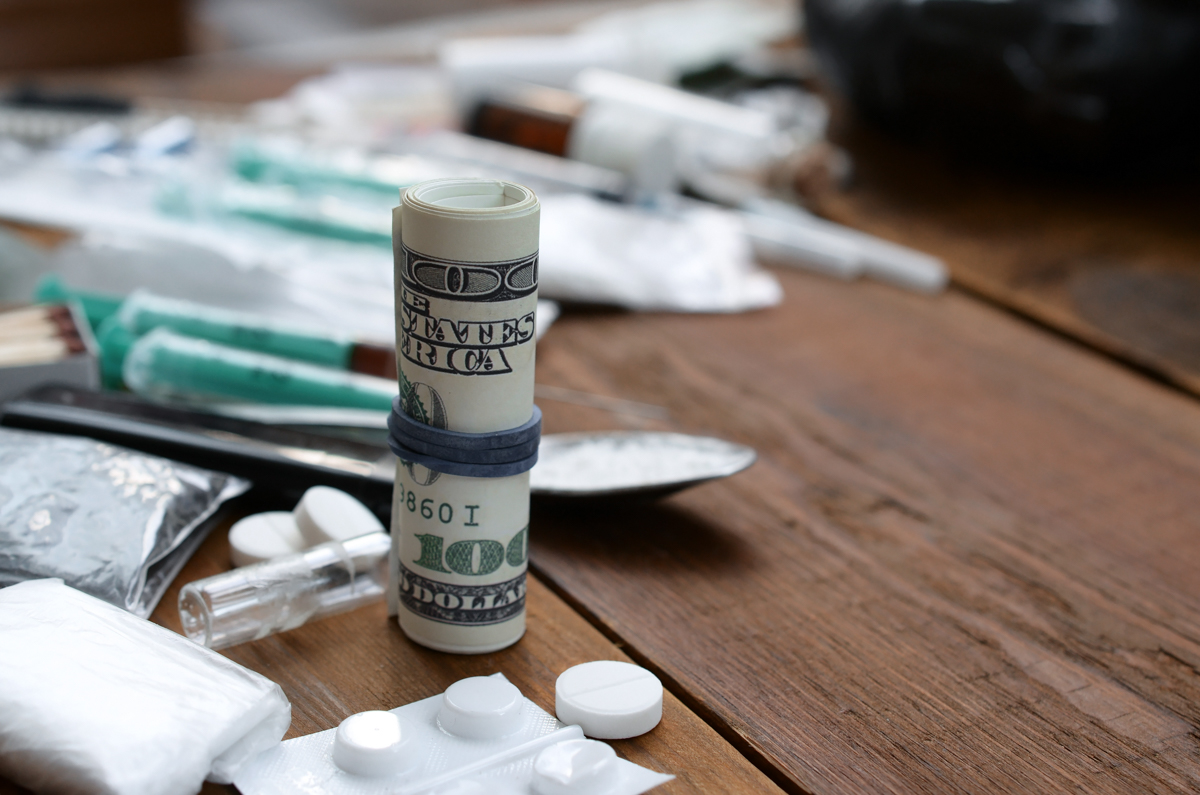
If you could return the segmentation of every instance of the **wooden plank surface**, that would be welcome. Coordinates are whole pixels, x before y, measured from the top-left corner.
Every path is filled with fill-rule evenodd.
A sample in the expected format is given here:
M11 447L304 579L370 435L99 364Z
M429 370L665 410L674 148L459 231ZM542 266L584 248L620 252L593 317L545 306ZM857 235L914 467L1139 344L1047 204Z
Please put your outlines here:
M531 523L532 564L544 578L666 680L746 752L771 761L793 792L1179 792L1200 790L1200 408L1193 400L958 293L927 299L869 283L849 284L781 271L787 298L780 309L728 317L567 314L539 344L539 383L666 406L672 417L666 423L543 400L546 432L635 426L683 429L754 445L762 457L750 471L655 504L622 508L538 507Z
M1183 173L1177 182L1111 183L1096 173L1094 183L1009 171L1000 173L899 144L867 129L848 125L839 136L855 157L856 179L849 191L824 193L817 210L835 220L944 257L957 284L1200 395L1200 179Z
M389 709L438 694L458 679L501 672L546 711L554 712L554 681L563 670L578 663L602 659L630 661L628 657L533 576L529 579L527 633L517 645L493 654L467 656L434 652L409 642L381 604L320 621L283 634L224 650L225 656L279 683L293 706L289 738L336 727L345 717L364 710ZM694 793L780 793L779 788L668 691L661 724L640 738L610 742L620 757L678 778L654 790L655 795ZM229 569L229 548L224 527L216 530L187 564L151 618L179 633L178 592L182 584ZM25 791L0 778L0 795ZM235 788L206 784L205 793L235 792Z

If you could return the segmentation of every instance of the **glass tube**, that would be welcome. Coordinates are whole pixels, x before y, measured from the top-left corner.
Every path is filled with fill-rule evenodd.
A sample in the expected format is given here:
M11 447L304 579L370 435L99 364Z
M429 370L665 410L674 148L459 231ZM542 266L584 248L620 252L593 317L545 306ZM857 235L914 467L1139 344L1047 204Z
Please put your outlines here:
M212 649L221 649L298 627L308 622L351 610L384 599L391 537L381 531L340 542L329 542L300 553L237 569L185 585L180 593L179 606L184 633L190 639Z

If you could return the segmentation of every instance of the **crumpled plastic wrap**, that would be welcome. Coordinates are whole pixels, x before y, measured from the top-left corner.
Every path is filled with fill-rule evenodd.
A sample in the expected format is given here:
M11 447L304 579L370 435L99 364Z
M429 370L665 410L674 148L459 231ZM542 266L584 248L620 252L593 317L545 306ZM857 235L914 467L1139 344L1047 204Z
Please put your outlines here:
M57 576L77 589L145 618L149 615L177 572L203 538L199 528L226 501L245 492L250 484L242 479L85 438L0 428L0 588L28 580Z
M277 684L181 636L64 585L60 579L46 579L17 584L0 592L0 775L40 793L88 793L92 795L187 795L198 792L205 778L228 784L246 762L279 743L291 722L291 706Z
M751 248L740 221L734 213L695 202L649 210L606 202L582 195L543 196L539 271L539 295L557 300L606 303L638 310L697 312L738 312L774 306L782 300L782 289L775 276L755 265Z

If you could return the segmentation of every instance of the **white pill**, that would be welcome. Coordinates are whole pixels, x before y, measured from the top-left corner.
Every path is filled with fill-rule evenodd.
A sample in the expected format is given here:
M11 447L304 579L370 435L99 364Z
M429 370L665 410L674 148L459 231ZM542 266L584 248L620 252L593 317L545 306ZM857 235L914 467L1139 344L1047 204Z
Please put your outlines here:
M350 716L339 725L334 740L333 761L342 770L353 775L368 777L389 776L408 771L420 758L418 743L404 727L400 717L393 713L384 711L367 711Z
M662 719L663 691L661 683L653 673L633 664L615 661L595 661L572 667L559 676L556 683L556 711L558 719L567 725L579 725L586 736L601 739L625 739L643 734L654 728Z
M300 533L292 514L288 512L267 512L247 516L233 524L229 532L230 553L233 566L239 567L302 551L308 546Z
M441 727L448 732L457 736L473 739L496 739L513 733L521 727L524 700L518 688L506 680L498 677L472 677L455 682L444 692L438 718Z
M536 795L598 795L609 792L618 774L615 751L606 744L595 740L577 739L558 743L543 750L534 761L532 785Z
M368 508L352 496L340 490L324 486L316 486L307 490L293 512L296 524L308 547L331 541L342 541L370 533L384 531L382 524Z

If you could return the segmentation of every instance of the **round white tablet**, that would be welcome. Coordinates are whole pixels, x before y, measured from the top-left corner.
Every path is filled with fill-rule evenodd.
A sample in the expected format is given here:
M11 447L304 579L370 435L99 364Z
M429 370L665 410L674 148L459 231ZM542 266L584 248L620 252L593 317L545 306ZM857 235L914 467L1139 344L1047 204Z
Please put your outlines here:
M576 739L558 743L543 750L534 760L532 786L536 795L601 795L611 790L618 773L615 751L605 743L586 739Z
M457 736L473 739L495 739L511 734L520 728L524 701L519 689L506 680L498 677L484 676L467 678L454 683L444 692L438 718L441 727L448 732Z
M556 683L556 711L558 719L567 725L579 725L586 736L601 739L625 739L643 734L654 728L662 719L663 688L657 677L648 670L629 663L613 661L595 661L572 667L559 676Z
M233 524L229 532L230 553L233 566L239 567L302 551L308 546L298 529L291 512L267 512L247 516Z
M334 740L333 761L342 770L353 775L372 777L390 776L406 771L420 759L417 742L409 732L405 731L402 721L396 714L385 711L367 711L350 716L339 725Z
M307 490L293 512L296 524L308 547L331 541L342 541L370 533L384 531L382 524L368 508L352 496L340 490L324 486L316 486Z

